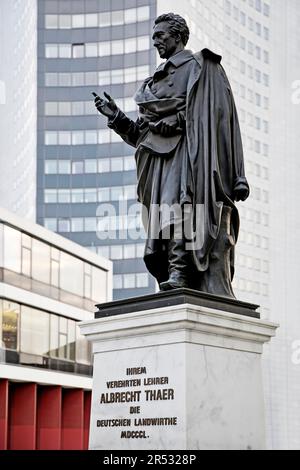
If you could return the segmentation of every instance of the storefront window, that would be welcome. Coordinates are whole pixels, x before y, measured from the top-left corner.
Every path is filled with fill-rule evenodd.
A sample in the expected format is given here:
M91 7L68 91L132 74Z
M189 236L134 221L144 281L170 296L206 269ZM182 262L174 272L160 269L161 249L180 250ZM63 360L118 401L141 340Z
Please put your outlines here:
M21 313L21 327L20 329L21 333L20 348L21 352L42 356L49 356L49 314L26 306L22 306Z
M18 231L4 224L4 267L15 272L20 273L21 271L21 232Z
M50 282L50 246L35 239L32 239L32 278L44 283L49 284Z
M19 318L20 308L18 304L11 302L2 300L0 304L1 313L0 318L2 318L1 323L1 328L2 332L1 339L1 347L6 349L13 350L18 350L18 332Z

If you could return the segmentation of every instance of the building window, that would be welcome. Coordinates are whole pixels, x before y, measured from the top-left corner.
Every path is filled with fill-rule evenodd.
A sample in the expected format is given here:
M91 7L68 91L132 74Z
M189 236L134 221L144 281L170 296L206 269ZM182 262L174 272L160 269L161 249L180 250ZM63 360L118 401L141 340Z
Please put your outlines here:
M19 322L20 308L19 304L4 300L0 300L0 322L1 326L0 331L2 331L1 344L5 349L14 350L18 350L19 336Z
M62 219L58 219L58 231L63 233L66 232L70 232L70 219L64 218L60 218Z

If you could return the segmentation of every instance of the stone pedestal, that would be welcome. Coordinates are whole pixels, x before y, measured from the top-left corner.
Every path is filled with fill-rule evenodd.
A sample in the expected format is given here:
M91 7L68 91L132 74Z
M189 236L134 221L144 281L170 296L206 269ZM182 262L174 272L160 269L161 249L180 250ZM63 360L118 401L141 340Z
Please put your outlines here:
M265 443L264 404L262 383L261 360L262 347L275 333L277 325L259 319L256 310L257 306L184 289L180 289L141 298L115 302L100 306L95 320L81 323L81 331L93 343L94 361L94 372L90 432L90 449L122 450L153 449L157 450L246 449L264 449Z

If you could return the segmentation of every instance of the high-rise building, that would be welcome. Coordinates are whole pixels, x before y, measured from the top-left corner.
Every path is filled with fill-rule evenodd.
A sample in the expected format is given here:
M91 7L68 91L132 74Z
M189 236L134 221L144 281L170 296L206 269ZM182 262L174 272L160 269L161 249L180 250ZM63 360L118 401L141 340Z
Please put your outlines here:
M135 240L127 236L127 229L131 227L139 228L140 218L119 207L119 200L128 203L128 208L136 204L136 180L134 151L106 126L106 120L98 115L94 106L92 92L100 94L105 90L116 98L118 104L132 117L136 117L136 106L132 99L138 83L150 74L156 64L156 57L151 45L151 31L156 12L156 2L147 0L105 1L84 0L72 1L49 1L39 0L38 5L38 116L37 222L55 231L114 260L114 298L150 293L155 290L155 282L146 271L143 261L144 239ZM99 203L108 204L115 213L109 219L110 229L116 228L116 239L99 239L96 233L97 223L96 215Z
M81 320L93 319L94 304L111 300L112 290L111 280L112 276L111 262L62 237L0 208L0 399L1 409L0 432L0 449L82 449L88 446L90 396L92 384L92 361L89 343L80 333L77 323Z
M11 211L29 219L35 222L36 204L36 150L37 88L37 11L36 0L2 0L0 6L0 147L0 205Z
M300 433L297 422L300 410L295 397L299 388L296 365L292 363L291 357L297 338L297 320L294 313L298 303L296 281L299 277L297 238L300 234L296 214L297 186L298 162L296 153L299 146L297 134L298 108L291 98L296 96L299 41L297 22L300 7L297 0L286 2L263 0L185 0L176 2L169 0L55 1L39 0L38 23L39 32L38 75L38 185L37 218L39 223L114 260L114 299L155 291L155 281L147 274L142 259L143 241L126 238L128 223L139 228L135 214L126 219L119 206L119 198L127 201L129 207L134 206L136 197L136 180L133 151L106 127L106 120L95 113L91 91L103 94L104 90L116 98L119 105L133 119L136 115L136 108L132 98L139 82L152 73L160 60L151 46L152 26L156 15L174 10L186 19L191 33L188 47L195 51L207 47L223 56L222 63L230 80L238 110L245 152L246 172L251 188L251 197L244 203L238 205L241 218L241 227L237 250L234 287L237 298L261 304L262 317L280 321L283 325L271 347L266 347L265 380L269 447L300 447ZM110 216L108 228L117 228L117 239L101 239L105 228L97 225L97 208L100 203L111 203L117 210ZM293 244L286 243L292 233Z

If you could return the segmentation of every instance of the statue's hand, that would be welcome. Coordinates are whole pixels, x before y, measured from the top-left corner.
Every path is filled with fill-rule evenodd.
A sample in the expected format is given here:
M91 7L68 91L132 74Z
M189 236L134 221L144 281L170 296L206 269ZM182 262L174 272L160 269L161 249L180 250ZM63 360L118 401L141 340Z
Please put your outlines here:
M162 135L162 136L166 137L170 137L176 135L182 131L183 130L178 127L178 123L177 116L168 116L155 123L149 123L149 128L153 133Z
M95 105L98 111L109 119L113 119L116 115L118 111L118 108L115 102L112 97L105 92L104 91L104 95L107 100L104 100L94 93L93 94L95 97Z
M235 187L234 190L234 197L235 201L244 201L248 198L249 194L249 188L246 184L242 183L241 183Z

